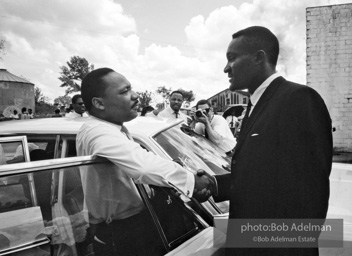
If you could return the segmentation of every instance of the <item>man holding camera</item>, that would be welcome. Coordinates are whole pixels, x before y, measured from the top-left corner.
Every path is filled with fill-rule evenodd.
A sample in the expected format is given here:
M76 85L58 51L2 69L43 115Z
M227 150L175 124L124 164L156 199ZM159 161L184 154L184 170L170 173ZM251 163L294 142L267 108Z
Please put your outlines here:
M196 105L196 109L195 118L191 125L195 129L195 133L196 132L203 135L208 139L225 151L227 155L231 156L234 148L236 144L236 140L233 135L228 125L226 120L221 116L215 115L207 100L199 100Z

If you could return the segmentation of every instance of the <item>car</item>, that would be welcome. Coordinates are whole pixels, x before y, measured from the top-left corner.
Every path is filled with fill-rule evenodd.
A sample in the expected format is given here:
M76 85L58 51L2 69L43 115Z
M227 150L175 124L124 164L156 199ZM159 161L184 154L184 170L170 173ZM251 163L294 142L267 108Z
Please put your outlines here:
M75 138L78 131L85 119L52 119L40 119L3 122L0 128L0 139L3 161L7 163L0 166L0 179L3 183L0 187L0 221L0 242L2 233L5 246L0 248L0 255L26 250L27 255L88 255L91 251L91 243L85 239L89 233L87 214L83 205L83 193L79 169L86 165L97 164L107 160L91 157L76 157ZM185 255L199 251L204 255L211 255L219 253L219 248L212 245L224 243L225 235L220 233L214 237L214 229L212 225L214 215L228 213L228 202L216 203L211 200L200 205L196 200L183 201L175 190L141 185L136 185L155 223L161 242L160 255ZM211 174L219 174L229 172L230 161L225 153L181 123L164 120L154 120L154 118L139 117L125 124L136 142L149 151L179 163L193 173L200 168Z

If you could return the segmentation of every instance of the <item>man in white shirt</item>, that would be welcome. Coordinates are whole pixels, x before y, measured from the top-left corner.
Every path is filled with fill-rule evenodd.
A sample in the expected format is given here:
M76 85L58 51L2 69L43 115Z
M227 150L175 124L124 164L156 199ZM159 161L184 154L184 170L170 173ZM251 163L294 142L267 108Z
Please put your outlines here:
M170 105L159 113L155 112L159 110L154 110L153 113L159 117L175 120L178 119L182 119L186 124L190 124L191 118L185 114L180 111L184 98L182 92L178 91L173 91L172 93L171 91L169 102L170 100Z
M71 118L71 119L79 117L88 117L88 115L86 112L85 106L81 95L79 94L77 94L72 97L72 101L73 111L65 115L66 118Z
M193 126L196 132L203 135L211 141L216 145L220 147L227 155L231 156L233 150L236 145L236 140L233 135L229 127L227 121L223 117L218 115L214 115L214 113L207 100L201 100L197 102L196 107L197 110L195 115L195 119L190 126Z
M143 250L141 243L145 241L147 237L153 238L153 227L149 226L148 215L134 183L140 183L166 187L177 187L184 195L196 197L200 201L206 201L214 184L204 175L194 175L176 163L146 151L133 141L123 123L138 117L138 95L133 91L130 83L124 76L107 67L91 71L82 81L82 97L90 116L82 126L77 135L76 144L78 155L94 155L107 158L110 162L97 166L89 166L81 172L85 203L89 213L89 222L95 230L94 255L122 255L137 254ZM128 225L128 231L121 231L123 225ZM128 244L133 244L132 252Z

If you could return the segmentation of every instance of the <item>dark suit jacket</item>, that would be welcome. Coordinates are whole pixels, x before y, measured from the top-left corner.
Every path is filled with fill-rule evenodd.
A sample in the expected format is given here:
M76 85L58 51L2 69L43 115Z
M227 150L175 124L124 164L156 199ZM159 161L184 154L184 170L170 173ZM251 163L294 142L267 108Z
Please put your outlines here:
M331 120L324 102L318 93L312 88L287 81L283 77L278 77L271 83L257 103L251 114L246 125L240 134L232 161L231 173L229 174L215 176L218 183L218 196L214 197L216 201L230 200L230 219L245 219L256 218L260 219L297 218L325 218L327 213L329 196L329 178L332 161L332 143ZM269 250L258 251L249 249L234 251L240 255L305 255L304 251L290 254L290 250L282 252ZM316 248L313 252L306 255L313 255L317 253Z

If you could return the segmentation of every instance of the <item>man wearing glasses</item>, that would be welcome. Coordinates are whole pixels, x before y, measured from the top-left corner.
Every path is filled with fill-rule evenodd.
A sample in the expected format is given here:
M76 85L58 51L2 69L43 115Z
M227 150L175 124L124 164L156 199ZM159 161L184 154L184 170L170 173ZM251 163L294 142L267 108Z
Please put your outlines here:
M77 94L72 97L72 101L73 111L72 111L64 116L67 118L71 118L71 119L79 117L88 117L88 114L86 113L86 109L81 95L79 94Z
M233 135L228 125L226 120L221 116L215 115L207 100L199 100L196 105L196 109L195 118L191 125L193 126L196 132L203 135L208 139L225 151L227 155L231 156L234 148L236 144L236 140Z

